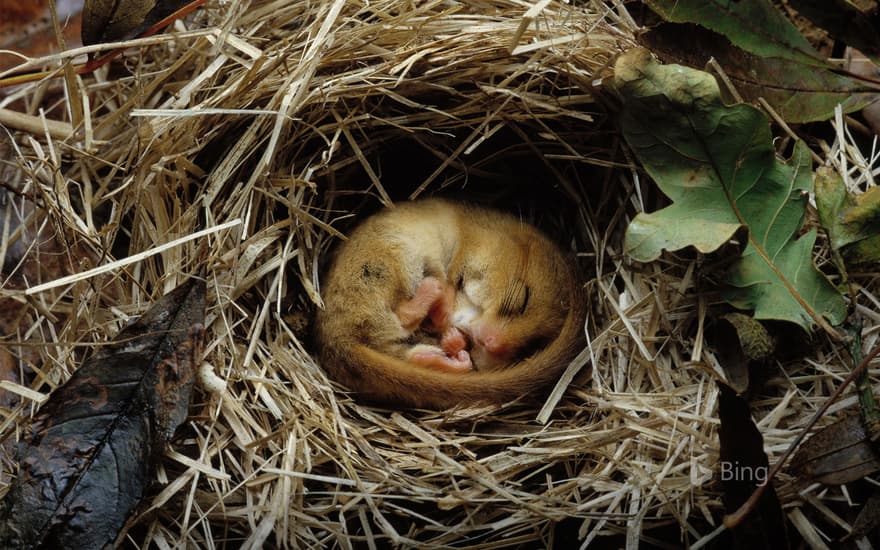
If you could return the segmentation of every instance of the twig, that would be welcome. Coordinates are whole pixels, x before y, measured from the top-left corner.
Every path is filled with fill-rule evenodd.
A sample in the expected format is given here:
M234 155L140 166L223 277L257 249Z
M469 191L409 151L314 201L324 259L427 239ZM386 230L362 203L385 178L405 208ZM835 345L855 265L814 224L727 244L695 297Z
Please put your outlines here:
M762 484L757 487L746 502L741 505L735 512L724 517L724 525L729 529L735 528L753 511L764 492L772 480L781 469L783 465L804 439L811 429L830 407L842 394L845 389L864 371L874 358L880 355L880 344L871 351L847 377L835 391L816 412L798 436L774 465Z

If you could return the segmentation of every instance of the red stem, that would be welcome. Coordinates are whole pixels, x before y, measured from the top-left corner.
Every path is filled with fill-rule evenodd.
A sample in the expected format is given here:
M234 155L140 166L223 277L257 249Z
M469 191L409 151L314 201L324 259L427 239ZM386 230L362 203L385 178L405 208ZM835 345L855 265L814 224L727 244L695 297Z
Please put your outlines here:
M208 0L194 0L148 28L135 38L142 38L154 35L178 19L187 15L202 6ZM75 67L75 73L80 74L87 74L105 65L110 61L120 55L127 47L122 46L115 49L100 57L90 59L85 63ZM0 88L35 81L53 74L57 69L47 71L41 71L14 75L0 80ZM54 77L58 76L62 73L56 73Z

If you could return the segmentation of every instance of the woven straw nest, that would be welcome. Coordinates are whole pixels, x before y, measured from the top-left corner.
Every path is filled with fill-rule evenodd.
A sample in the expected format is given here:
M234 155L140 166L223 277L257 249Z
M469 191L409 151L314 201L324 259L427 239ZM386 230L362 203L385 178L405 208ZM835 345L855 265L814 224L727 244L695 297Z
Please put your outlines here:
M621 3L496 0L405 2L393 0L304 2L213 2L169 33L143 40L110 67L82 77L66 76L19 88L2 100L4 106L60 123L3 136L7 194L4 218L22 237L3 254L31 259L6 280L5 293L146 252L140 261L8 303L5 330L25 345L15 353L40 374L20 387L4 414L3 433L13 440L43 395L68 377L88 351L82 343L106 341L161 294L202 271L209 285L207 361L217 379L196 392L189 419L163 463L157 484L127 534L138 547L387 547L571 547L612 536L618 545L660 538L674 545L707 537L717 525L722 511L717 480L717 362L702 341L706 310L715 297L701 292L695 279L696 259L670 256L650 266L631 266L621 252L622 231L634 212L659 206L642 198L595 85L616 55L631 45L635 27ZM587 328L592 372L575 372L545 401L429 413L363 406L333 386L316 362L308 336L309 319L320 302L320 270L332 246L361 217L389 202L435 194L495 204L531 219L578 254L592 313ZM844 370L842 362L820 356L816 361L789 365L754 407L772 463ZM55 271L35 268L41 255L57 260ZM795 507L802 497L782 490L782 502ZM187 236L240 219L193 241ZM183 242L154 254L156 247L178 239Z

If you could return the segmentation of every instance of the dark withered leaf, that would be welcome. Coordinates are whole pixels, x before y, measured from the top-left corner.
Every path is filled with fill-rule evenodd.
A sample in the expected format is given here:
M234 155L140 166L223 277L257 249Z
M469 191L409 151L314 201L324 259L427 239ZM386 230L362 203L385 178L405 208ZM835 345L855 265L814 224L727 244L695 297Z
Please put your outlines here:
M112 543L129 514L140 500L163 448L187 413L196 365L203 346L205 283L192 279L157 301L140 319L123 329L112 343L100 348L65 384L55 390L35 416L18 449L19 472L0 508L0 548L101 548Z
M781 549L789 547L786 532L785 517L771 481L767 481L768 469L768 459L763 449L763 439L752 419L748 403L727 386L720 383L719 416L721 422L719 430L720 448L720 478L724 492L722 499L728 513L732 513L744 503L758 486L766 481L771 484L761 497L756 508L740 525L733 529L734 540L737 548L766 548Z
M863 506L852 525L852 530L848 537L856 539L869 535L873 531L880 528L880 490L875 489L874 493L868 499Z
M880 470L880 454L874 449L864 423L858 414L852 414L833 424L827 426L810 437L796 452L789 468L792 473L804 481L817 481L825 484L838 485L857 480Z
M190 0L86 0L83 8L81 38L84 45L126 40L137 36L156 23L188 4Z

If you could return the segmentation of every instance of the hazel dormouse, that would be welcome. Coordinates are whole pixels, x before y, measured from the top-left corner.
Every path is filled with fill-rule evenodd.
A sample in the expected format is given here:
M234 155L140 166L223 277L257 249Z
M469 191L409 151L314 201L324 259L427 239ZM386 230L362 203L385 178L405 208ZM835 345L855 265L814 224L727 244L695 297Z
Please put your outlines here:
M384 404L439 409L460 405L503 403L545 388L554 383L575 355L583 348L586 305L571 260L539 230L506 213L438 198L399 204L369 217L342 243L321 282L324 307L317 314L316 332L321 364L331 377L363 399Z

